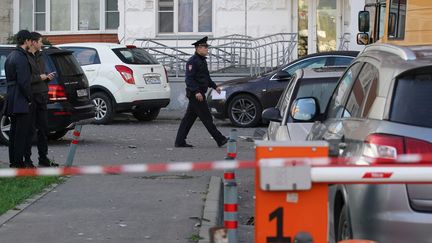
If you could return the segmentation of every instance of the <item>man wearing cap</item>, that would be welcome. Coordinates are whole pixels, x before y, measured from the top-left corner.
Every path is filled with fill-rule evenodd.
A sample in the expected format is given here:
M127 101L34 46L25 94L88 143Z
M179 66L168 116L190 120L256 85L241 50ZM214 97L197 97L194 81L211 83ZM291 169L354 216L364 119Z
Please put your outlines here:
M19 168L32 167L32 165L27 166L24 162L25 145L27 144L27 140L31 139L30 134L32 123L30 114L31 96L31 72L29 63L27 59L27 50L31 44L31 35L29 31L25 30L20 30L16 35L17 46L8 56L5 62L5 71L7 83L7 94L6 115L10 117L11 121L11 126L9 136L9 153L10 167L15 168Z
M228 139L217 129L213 122L206 99L205 94L208 88L210 87L214 89L219 93L221 92L220 88L211 80L207 65L206 58L208 54L208 46L207 41L208 37L207 36L191 44L195 46L195 54L190 58L186 64L186 70L185 74L186 78L186 97L190 100L185 115L180 124L175 142L175 147L194 147L186 142L187 136L191 128L197 117L199 117L208 131L216 141L217 145L220 147L227 143Z

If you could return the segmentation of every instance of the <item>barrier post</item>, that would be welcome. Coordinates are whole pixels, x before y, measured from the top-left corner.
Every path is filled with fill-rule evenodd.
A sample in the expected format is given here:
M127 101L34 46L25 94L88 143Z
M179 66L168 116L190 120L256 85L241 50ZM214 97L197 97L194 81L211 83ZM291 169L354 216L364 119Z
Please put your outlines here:
M70 149L66 160L65 164L67 167L71 167L73 162L74 157L76 152L78 141L79 138L81 133L82 127L82 126L83 125L79 124L77 125L76 125L73 133L73 137L70 145Z
M238 202L238 193L237 184L235 178L235 170L224 170L224 227L227 229L228 243L237 243L237 236L238 216L238 212L237 208ZM227 160L235 160L237 156L237 130L232 128L229 138L227 146Z
M256 144L256 159L257 161L255 182L256 204L255 215L256 219L255 224L255 243L283 243L300 242L300 238L307 242L311 240L314 242L327 242L327 214L328 188L327 184L316 184L312 187L310 178L311 170L307 165L300 162L283 168L260 167L260 160L268 158L324 157L328 157L328 146L326 142L282 142L258 141ZM308 180L301 181L301 178L308 176ZM293 183L292 179L300 179Z

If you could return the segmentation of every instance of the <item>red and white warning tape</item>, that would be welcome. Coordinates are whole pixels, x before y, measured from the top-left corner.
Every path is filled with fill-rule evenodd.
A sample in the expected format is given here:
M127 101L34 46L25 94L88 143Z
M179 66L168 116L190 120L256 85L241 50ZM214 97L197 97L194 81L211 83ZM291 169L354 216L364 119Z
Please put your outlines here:
M283 167L307 164L311 165L311 174L313 182L343 183L373 182L371 183L396 183L400 182L417 183L427 183L432 182L432 154L426 154L424 155L408 155L402 156L396 160L375 161L371 164L360 165L353 165L353 161L348 159L314 158L265 159L257 163L256 161L228 160L196 162L159 163L141 164L116 165L112 166L90 166L47 168L23 169L0 169L0 177L41 176L85 175L106 174L141 173L164 172L181 172L240 169L253 168L258 166L273 167ZM358 164L359 160L354 162Z

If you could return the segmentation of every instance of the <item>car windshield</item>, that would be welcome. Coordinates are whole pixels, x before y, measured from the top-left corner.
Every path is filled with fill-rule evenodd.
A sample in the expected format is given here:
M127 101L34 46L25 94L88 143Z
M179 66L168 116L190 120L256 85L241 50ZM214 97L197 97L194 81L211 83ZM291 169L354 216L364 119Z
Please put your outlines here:
M50 61L47 65L46 65L49 70L45 70L46 72L50 72L56 70L62 74L60 75L67 76L71 76L82 75L84 74L80 66L72 54L53 54L49 56L51 56L53 63L54 61L54 67Z
M141 48L116 48L118 49L113 49L114 52L124 63L129 64L159 64L157 60L151 55L143 49Z
M390 114L390 120L396 122L412 125L431 128L432 126L432 84L432 77L431 66L420 70L414 74L404 76L399 78L396 82Z

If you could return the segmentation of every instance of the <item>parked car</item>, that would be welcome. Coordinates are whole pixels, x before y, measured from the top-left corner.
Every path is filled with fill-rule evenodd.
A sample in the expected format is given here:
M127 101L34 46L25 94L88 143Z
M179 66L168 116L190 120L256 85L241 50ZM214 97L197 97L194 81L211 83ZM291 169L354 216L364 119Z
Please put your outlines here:
M216 118L221 119L229 118L232 124L239 127L252 127L258 125L262 120L261 114L264 109L276 106L280 96L285 88L290 82L295 71L301 68L315 68L331 66L343 66L347 67L358 54L358 51L335 51L331 52L327 52L312 54L296 60L286 65L275 71L261 77L256 78L247 77L224 82L220 87L227 93L225 99L213 100L210 94L208 98L208 103L212 113Z
M318 112L309 107L314 106L321 107L321 102L315 97L305 97L296 99L291 107L292 117L303 122L315 122L307 136L307 140L324 140L328 142L331 156L352 158L357 164L370 165L375 158L390 162L402 154L432 153L432 54L432 46L399 47L387 44L374 44L367 47L344 73L328 104L324 116L318 116ZM432 186L419 184L402 184L356 185L332 185L329 196L330 230L336 241L355 238L368 239L382 243L423 242L432 242L432 235L429 231L432 224Z
M96 106L96 114L94 123L101 124L109 123L113 117L115 113L131 112L135 118L141 121L149 121L154 119L158 116L160 109L167 106L170 101L170 88L167 73L163 65L159 64L150 54L143 49L130 45L123 45L108 43L74 43L58 45L58 47L73 51L73 54L81 65L89 81L90 86L91 98Z
M43 50L43 55L47 72L56 71L56 76L49 84L49 99L47 107L48 113L48 128L49 130L48 139L59 139L65 135L67 131L73 129L76 122L94 117L95 112L95 108L90 99L90 92L87 79L82 69L70 51L60 49L52 47L48 47ZM9 140L10 123L10 119L3 114L4 101L7 94L7 90L4 64L9 53L16 47L11 45L0 45L0 98L0 115L0 143L7 144Z
M305 140L308 133L313 124L312 122L300 122L295 118L291 116L291 107L294 100L299 98L308 97L316 97L320 105L318 106L312 105L307 108L316 110L316 116L322 116L326 108L328 102L336 86L339 79L342 75L345 69L344 67L324 67L326 68L300 69L293 75L293 79L283 92L276 106L265 109L262 114L263 119L270 121L266 134L264 135L264 139L274 141L295 140Z

